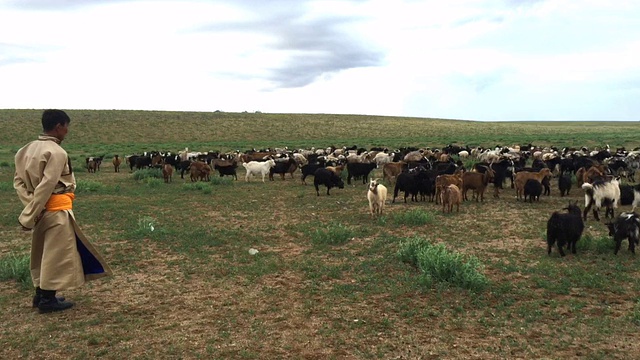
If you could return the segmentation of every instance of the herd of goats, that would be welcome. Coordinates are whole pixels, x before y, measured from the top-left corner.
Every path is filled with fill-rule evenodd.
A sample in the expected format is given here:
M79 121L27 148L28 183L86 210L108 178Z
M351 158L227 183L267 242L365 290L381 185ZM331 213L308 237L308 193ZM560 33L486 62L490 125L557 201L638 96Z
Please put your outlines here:
M541 194L549 195L551 178L556 178L561 196L568 194L575 176L575 184L585 192L585 208L582 212L576 204L571 204L561 212L553 212L547 223L548 254L556 244L561 257L565 255L563 247L575 254L577 241L581 237L588 214L592 207L594 219L599 220L598 209L605 208L605 217L613 219L607 225L616 243L615 254L619 251L622 240L628 239L630 252L635 253L635 245L639 243L640 217L635 211L640 202L640 185L629 185L635 182L635 173L640 167L640 149L627 150L623 148L612 149L608 146L594 149L576 148L536 147L530 144L518 146L489 148L461 146L451 144L441 148L422 148L410 147L391 150L379 147L367 149L354 146L302 149L293 150L282 148L228 152L193 152L186 148L176 154L156 151L121 158L117 155L111 160L117 173L123 163L132 171L149 168L161 168L165 182L171 182L173 171L189 175L191 181L208 181L215 170L221 176L230 176L237 180L237 170L241 165L245 171L245 182L256 176L273 180L276 173L284 180L287 173L293 178L295 171L300 170L303 184L308 176L313 176L316 193L320 197L319 186L324 185L328 196L332 187L344 188L344 177L349 185L353 179L361 179L363 184L369 183L368 197L371 217L382 214L387 198L387 189L379 179L368 179L374 169L382 169L383 179L393 187L392 203L404 191L404 202L410 195L411 201L428 200L442 204L444 211L458 210L461 202L468 199L467 192L472 190L472 199L484 202L484 193L489 184L494 184L494 197L498 197L507 180L520 200L538 201ZM99 170L103 157L88 157L86 167L90 173ZM624 212L615 217L614 210L620 205L632 205L632 212Z

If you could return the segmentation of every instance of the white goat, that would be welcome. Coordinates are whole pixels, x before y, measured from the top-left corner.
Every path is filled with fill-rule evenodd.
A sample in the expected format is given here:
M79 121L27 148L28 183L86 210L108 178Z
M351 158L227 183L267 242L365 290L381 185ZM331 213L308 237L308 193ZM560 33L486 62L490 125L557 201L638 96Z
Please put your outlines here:
M375 214L382 215L387 196L387 188L383 185L378 183L378 179L371 179L370 182L367 194L367 198L369 202L369 206L371 217Z
M605 217L609 216L614 217L614 209L618 208L618 205L620 201L620 188L618 179L614 178L610 181L604 182L595 182L592 184L585 182L582 186L582 188L585 192L585 208L583 212L583 218L586 222L587 215L592 206L596 205L593 210L594 218L599 221L598 211L603 205L607 208L605 212Z
M269 173L271 168L275 166L275 162L272 158L264 162L251 161L247 163L243 162L242 164L246 171L245 181L248 182L250 175L262 175L262 182L265 183L265 176Z

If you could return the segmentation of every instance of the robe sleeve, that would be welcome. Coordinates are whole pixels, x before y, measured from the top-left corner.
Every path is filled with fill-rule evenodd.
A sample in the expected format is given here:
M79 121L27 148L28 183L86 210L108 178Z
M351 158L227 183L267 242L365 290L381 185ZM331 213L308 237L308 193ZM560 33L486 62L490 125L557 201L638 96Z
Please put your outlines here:
M59 180L67 162L67 157L65 153L61 152L47 152L40 161L45 163L41 180L34 190L33 194L28 194L26 188L20 189L20 179L14 179L14 186L19 185L16 188L20 198L30 200L26 204L22 212L19 216L18 220L22 226L31 229L35 226L36 220L40 214L45 209L45 205L49 199Z

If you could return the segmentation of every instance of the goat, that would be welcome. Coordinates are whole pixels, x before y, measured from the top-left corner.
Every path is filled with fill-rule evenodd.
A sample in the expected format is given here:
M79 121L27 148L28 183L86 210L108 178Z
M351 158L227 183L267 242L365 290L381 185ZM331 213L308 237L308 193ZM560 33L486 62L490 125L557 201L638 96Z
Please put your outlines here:
M628 238L629 246L629 250L635 255L635 246L640 242L639 238L640 228L640 217L636 212L629 213L623 212L616 218L615 222L608 223L606 224L609 230L609 235L613 236L613 240L617 243L613 254L617 254L621 246L621 241Z
M166 163L163 165L162 172L165 184L166 183L168 183L172 181L172 176L174 168L173 167L171 164Z
M275 161L272 159L268 159L267 161L261 162L257 161L243 162L242 164L246 171L245 180L247 182L249 182L249 177L252 175L261 175L263 184L265 181L265 177L270 173L270 169L275 166Z
M539 201L540 196L542 192L542 184L536 180L534 179L528 179L524 187L524 199L525 203L528 195L529 196L529 200L530 204L534 200Z
M539 182L542 183L543 178L546 176L551 176L551 170L548 168L543 168L537 172L523 171L517 172L515 175L515 181L514 179L515 184L517 199L519 200L523 198L524 187L528 179L534 179Z
M486 171L483 173L473 171L465 172L462 176L462 189L463 199L468 201L467 192L471 188L476 198L477 203L480 199L483 203L484 199L484 194L485 190L488 185L493 179L494 173L492 169L486 168Z
M563 248L566 243L568 251L570 249L573 254L576 254L576 243L580 238L584 229L584 222L583 222L580 209L575 202L569 204L565 209L568 213L553 212L547 223L547 251L550 256L553 245L557 242L558 251L563 258L565 255Z
M448 206L448 212L451 213L452 211L453 205L456 205L456 211L459 212L459 207L462 200L462 194L459 188L454 184L450 184L443 187L440 192L441 200L443 207L443 213L445 213Z
M369 207L371 216L372 218L375 214L382 215L386 200L387 196L387 188L383 185L379 183L377 179L371 179L369 185L367 193L367 198L369 203Z
M376 163L358 163L350 162L346 164L348 173L347 182L350 186L352 178L362 177L363 185L367 182L370 172L376 167Z
M388 163L383 165L383 177L388 183L393 184L400 173L407 169L407 164L403 160L398 162L394 162Z
M330 195L329 191L332 187L344 188L344 183L342 179L332 171L325 168L318 168L314 174L314 186L318 197L319 195L319 185L325 185L327 189L327 195Z
M122 162L118 155L114 155L114 157L112 161L112 163L114 166L114 172L119 172L119 168Z
M603 205L606 207L605 218L609 216L614 217L614 209L618 207L618 203L620 199L620 188L618 179L614 178L609 181L598 180L591 184L586 182L582 184L582 188L585 192L585 207L583 215L584 220L586 221L588 212L594 204L593 214L596 221L600 221L598 211Z
M453 184L459 189L463 188L463 183L462 176L464 172L461 168L452 175L445 174L437 176L435 180L436 193L435 195L436 199L435 201L437 205L440 199L441 191L445 189L448 185Z
M572 184L571 173L564 173L564 172L559 175L558 180L558 187L560 192L560 196L563 197L566 195L568 196Z

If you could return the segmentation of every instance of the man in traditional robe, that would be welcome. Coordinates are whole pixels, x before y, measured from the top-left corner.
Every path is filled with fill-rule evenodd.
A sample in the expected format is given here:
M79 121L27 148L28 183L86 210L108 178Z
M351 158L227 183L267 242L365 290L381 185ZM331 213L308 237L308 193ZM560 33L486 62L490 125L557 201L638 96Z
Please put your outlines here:
M32 306L38 308L40 313L45 313L64 310L72 307L74 303L55 296L57 291L77 288L87 281L110 275L111 270L100 254L87 239L78 226L72 208L76 181L68 155L60 145L68 133L70 121L69 117L63 110L44 110L42 117L43 134L20 149L15 156L15 168L14 187L25 208L17 218L24 231L32 231L32 240L30 266L33 283L36 288Z

